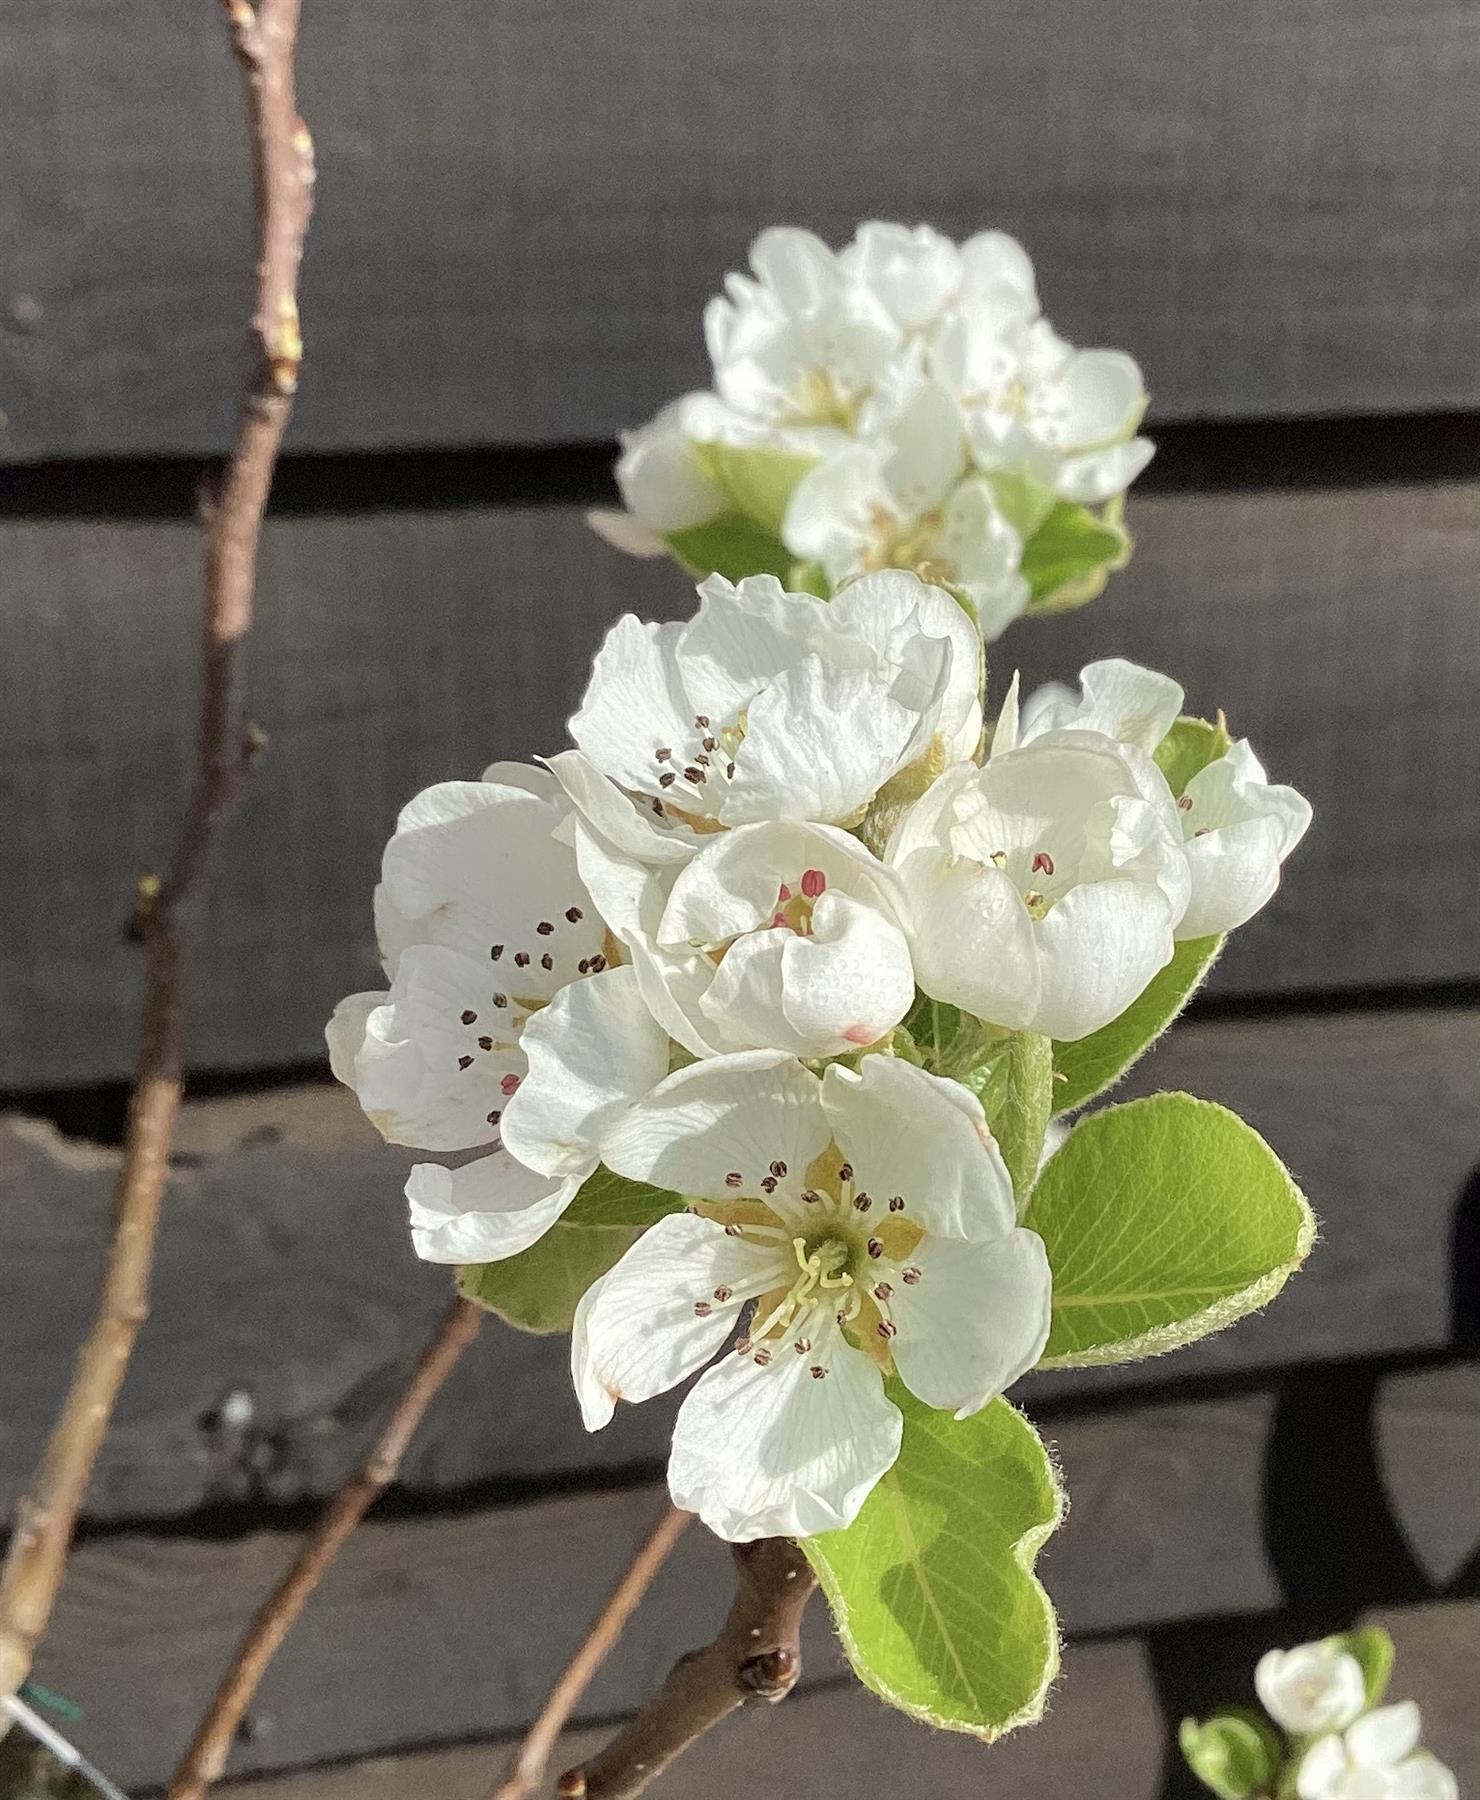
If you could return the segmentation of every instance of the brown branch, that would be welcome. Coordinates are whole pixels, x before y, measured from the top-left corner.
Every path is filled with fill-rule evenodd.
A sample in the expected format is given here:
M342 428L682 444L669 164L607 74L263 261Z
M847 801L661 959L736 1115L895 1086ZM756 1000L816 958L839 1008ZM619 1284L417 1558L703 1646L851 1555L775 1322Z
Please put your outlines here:
M394 1478L407 1447L427 1407L478 1330L482 1315L474 1303L458 1297L449 1307L422 1353L380 1436L357 1471L342 1485L323 1513L300 1554L252 1620L169 1787L166 1800L199 1800L222 1774L238 1728L270 1662L345 1541Z
M289 415L301 355L295 285L312 195L312 145L295 108L293 69L299 0L263 0L259 12L238 0L228 7L235 50L245 72L254 179L257 271L252 328L254 355L231 459L220 495L207 517L202 691L195 777L167 878L148 876L139 883L133 926L145 957L145 983L134 1079L105 1276L93 1324L74 1365L70 1388L18 1517L0 1583L0 1697L13 1695L26 1677L61 1583L72 1533L139 1329L147 1316L154 1243L182 1086L187 967L217 837L239 794L259 739L243 725L238 689L241 650L251 621L258 533L277 453Z
M800 1631L803 1614L816 1584L806 1558L791 1540L773 1538L732 1546L737 1575L737 1594L719 1634L709 1645L680 1659L653 1700L590 1762L563 1775L557 1787L562 1800L627 1800L643 1792L683 1751L737 1708L755 1701L779 1702L790 1693L801 1673Z
M615 1645L650 1584L694 1516L670 1506L637 1553L527 1733L490 1800L531 1800L543 1783L549 1760L560 1734L596 1672Z

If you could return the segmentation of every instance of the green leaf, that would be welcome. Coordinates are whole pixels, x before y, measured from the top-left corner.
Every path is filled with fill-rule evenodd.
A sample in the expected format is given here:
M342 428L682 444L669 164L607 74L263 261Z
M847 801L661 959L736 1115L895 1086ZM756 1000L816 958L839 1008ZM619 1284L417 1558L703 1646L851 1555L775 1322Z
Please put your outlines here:
M1389 1634L1380 1627L1367 1627L1336 1635L1327 1640L1332 1647L1352 1655L1362 1669L1365 1684L1367 1709L1380 1705L1386 1691L1395 1659L1395 1647Z
M725 512L701 524L667 534L665 540L677 560L698 581L715 572L734 582L753 574L774 574L784 581L790 573L793 559L774 535L738 511Z
M635 1228L571 1225L559 1221L525 1252L501 1261L460 1267L457 1274L457 1292L495 1313L515 1327L535 1334L569 1330L579 1301L588 1287L608 1271L641 1233Z
M567 1226L606 1227L646 1227L667 1214L683 1210L686 1202L679 1194L617 1175L603 1166L585 1182L560 1222Z
M1272 1793L1284 1759L1282 1746L1269 1724L1257 1715L1242 1709L1231 1709L1201 1722L1184 1718L1177 1737L1184 1757L1194 1775L1223 1800L1249 1800L1249 1796Z
M815 562L794 562L783 581L788 591L794 593L808 593L825 600L832 597L832 587L822 566Z
M1077 1041L1053 1044L1054 1066L1060 1079L1054 1083L1053 1110L1056 1114L1077 1108L1112 1086L1153 1044L1180 1013L1211 970L1225 939L1217 935L1176 944L1172 960L1156 975L1133 1004L1109 1024Z
M1003 1042L976 1078L965 1083L976 1091L1013 1180L1013 1189L1021 1205L1034 1183L1052 1110L1053 1092L1053 1047L1050 1039L1035 1033L1015 1032Z
M1058 502L1023 547L1022 572L1030 584L1029 613L1067 611L1097 597L1107 583L1109 573L1126 565L1132 549L1130 536L1117 521L1075 504Z
M1286 1170L1255 1131L1224 1107L1170 1092L1093 1113L1076 1125L1041 1174L1023 1221L1043 1238L1053 1273L1052 1326L1042 1366L1086 1366L1137 1359L1175 1348L1215 1332L1270 1301L1307 1255L1315 1234L1314 1216Z
M1173 725L1153 754L1174 795L1180 797L1193 777L1231 748L1232 740L1221 718L1215 723L1183 715Z
M966 1421L922 1405L896 1379L888 1391L906 1419L901 1454L847 1530L805 1539L802 1545L828 1599L844 1647L861 1681L885 1701L934 1725L991 1739L1040 1717L1059 1663L1059 1637L1052 1605L1032 1569L1036 1554L1063 1515L1063 1500L1047 1450L1027 1420L1000 1398Z
M795 486L818 458L759 448L745 448L714 442L693 444L693 453L702 470L727 493L737 510L772 536L779 536L785 511Z

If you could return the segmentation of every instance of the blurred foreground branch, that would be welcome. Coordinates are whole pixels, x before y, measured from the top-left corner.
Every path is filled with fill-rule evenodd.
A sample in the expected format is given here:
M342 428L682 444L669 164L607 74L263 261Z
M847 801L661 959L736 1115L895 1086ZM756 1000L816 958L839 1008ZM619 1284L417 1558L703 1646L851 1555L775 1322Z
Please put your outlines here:
M271 1660L337 1554L375 1500L392 1483L411 1438L426 1409L477 1332L483 1315L473 1302L458 1297L451 1304L418 1359L414 1373L364 1462L332 1499L295 1562L254 1617L168 1789L167 1800L199 1800L223 1772L239 1726Z
M552 1751L572 1712L617 1641L650 1584L694 1516L670 1505L644 1544L640 1548L524 1738L505 1775L489 1800L531 1800L541 1789Z
M94 1323L76 1361L68 1394L28 1493L21 1500L0 1587L0 1697L13 1695L25 1679L59 1591L76 1519L140 1328L147 1315L155 1238L182 1086L187 969L217 842L261 742L241 715L240 657L251 622L260 525L282 436L291 413L301 354L296 293L300 259L312 204L313 146L295 105L294 61L300 0L228 0L233 46L245 78L254 186L256 281L251 331L251 364L230 463L206 510L203 681L195 776L169 873L140 880L132 926L145 958L144 995L132 1092L107 1265Z
M687 1748L740 1706L758 1700L777 1703L790 1693L802 1672L801 1621L816 1582L805 1556L790 1539L771 1538L731 1546L737 1574L737 1594L720 1632L710 1644L678 1660L657 1695L593 1760L563 1775L557 1788L562 1800L628 1800L641 1793Z

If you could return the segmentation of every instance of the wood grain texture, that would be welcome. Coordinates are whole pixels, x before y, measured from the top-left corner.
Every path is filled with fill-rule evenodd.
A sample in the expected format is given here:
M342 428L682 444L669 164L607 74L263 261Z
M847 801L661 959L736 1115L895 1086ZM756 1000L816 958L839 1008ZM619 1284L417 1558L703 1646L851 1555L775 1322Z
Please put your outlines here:
M660 1800L701 1793L711 1800L752 1800L759 1794L841 1800L908 1793L916 1800L956 1800L980 1793L1026 1800L1061 1800L1065 1794L1114 1796L1114 1800L1194 1800L1206 1791L1178 1773L1175 1749L1140 1642L1133 1640L1067 1646L1061 1684L1044 1722L988 1748L950 1734L926 1732L853 1686L799 1694L781 1708L746 1715L699 1745L653 1794ZM1473 1698L1475 1636L1480 1629L1480 1606L1472 1602L1374 1611L1365 1618L1392 1633L1399 1653L1396 1691L1422 1700L1425 1743L1455 1771L1463 1793L1480 1781L1480 1730ZM220 1788L220 1800L405 1800L408 1795L435 1795L437 1800L485 1800L493 1745L471 1745L443 1751L393 1757ZM558 1766L577 1762L605 1741L606 1731L588 1729L569 1732ZM1162 1785L1166 1770L1177 1776L1170 1791Z
M593 1612L662 1506L662 1490L647 1487L441 1517L370 1522L352 1539L269 1672L254 1708L255 1725L235 1765L241 1770L291 1767L399 1746L509 1733L531 1716ZM1283 1597L1264 1541L1260 1492L1271 1399L1253 1394L1235 1400L1151 1406L1118 1416L1064 1420L1048 1429L1074 1503L1039 1565L1069 1635L1122 1633L1192 1620L1216 1634L1219 1619L1275 1610ZM294 1549L291 1534L260 1532L230 1541L123 1534L80 1545L37 1677L85 1707L88 1751L117 1778L140 1785L158 1780L185 1736L248 1611ZM676 1653L712 1635L732 1586L723 1546L700 1530L687 1533L581 1705L575 1722L621 1717L650 1694ZM830 1682L846 1670L821 1605L809 1609L804 1635L807 1685ZM1406 1417L1395 1428L1419 1470L1435 1443ZM1423 1412L1425 1393L1411 1390L1384 1407ZM1421 1512L1403 1523L1422 1537Z
M1176 673L1199 710L1225 706L1277 773L1311 795L1318 818L1274 904L1236 937L1214 980L1223 994L1475 980L1480 963L1480 486L1446 484L1320 492L1156 496L1131 505L1138 556L1102 601L1078 614L1018 625L996 651L996 693L1019 661L1026 681L1073 673L1092 656L1121 653ZM375 981L368 898L397 809L428 781L474 774L490 760L557 749L602 631L624 608L671 618L692 610L692 591L674 569L624 559L592 538L577 510L494 506L278 519L266 531L249 702L270 743L224 857L196 978L191 1056L196 1067L268 1069L320 1058L322 1022L342 994ZM0 790L8 853L0 862L0 1092L121 1078L128 1072L136 1012L137 958L120 936L136 872L160 855L190 758L198 541L185 522L0 521Z
M929 217L957 233L1002 224L1032 241L1051 314L1076 340L1126 345L1144 361L1162 418L1465 408L1480 401L1476 338L1480 228L1470 198L1480 160L1479 49L1467 0L1253 0L1210 17L1162 0L1091 9L1063 0L1000 0L987 16L969 0L944 0L900 22L879 0L686 4L663 0L565 14L528 0L440 8L436 31L396 0L306 20L301 89L318 141L322 201L303 296L311 368L295 439L300 449L606 439L703 375L699 309L763 224L795 220L841 240L861 217ZM19 0L0 27L0 224L8 318L0 333L1 453L17 459L218 449L226 431L225 401L197 373L232 354L249 249L234 228L246 201L230 70L210 8Z
M384 1147L345 1090L307 1085L187 1105L166 1211L154 1305L88 1505L94 1521L174 1517L215 1502L286 1502L325 1494L354 1466L446 1300L446 1275L410 1255L400 1188L411 1155ZM1027 1405L1090 1403L1101 1393L1305 1362L1431 1349L1449 1342L1451 1247L1458 1197L1480 1159L1480 1012L1362 1014L1182 1025L1139 1069L1124 1092L1178 1087L1233 1105L1266 1134L1305 1185L1325 1230L1307 1268L1265 1313L1189 1351L1119 1369L1057 1372L1027 1379L1019 1392ZM94 1281L115 1158L33 1121L10 1119L0 1133L0 1511L12 1502L49 1419ZM585 1434L570 1390L565 1337L533 1338L494 1326L467 1353L415 1439L403 1468L403 1486L423 1496L659 1465L666 1453L670 1403L624 1408L603 1433ZM216 1415L230 1393L250 1401L251 1421L228 1430Z

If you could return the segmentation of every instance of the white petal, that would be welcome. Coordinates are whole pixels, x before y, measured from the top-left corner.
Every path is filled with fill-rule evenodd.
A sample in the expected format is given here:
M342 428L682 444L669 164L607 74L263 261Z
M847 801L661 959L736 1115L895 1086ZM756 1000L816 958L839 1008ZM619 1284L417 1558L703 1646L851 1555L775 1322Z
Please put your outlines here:
M1339 1736L1332 1735L1321 1738L1304 1754L1297 1772L1296 1790L1300 1800L1334 1800L1340 1792L1347 1765L1344 1746Z
M625 1253L582 1304L572 1350L574 1378L589 1430L605 1423L616 1400L640 1402L670 1389L711 1359L729 1337L748 1298L787 1278L787 1266L780 1252L727 1236L722 1225L688 1214L672 1214L658 1221Z
M1133 359L1121 352L1091 349L1074 352L1054 375L1039 386L1030 403L1036 428L1043 432L1039 417L1052 424L1054 432L1048 440L1060 449L1092 449L1115 442L1133 430L1145 406L1146 396L1141 373Z
M668 533L697 525L714 517L726 505L723 490L702 471L684 428L685 401L681 399L664 408L651 422L624 437L622 453L614 469L618 487L631 514L658 533Z
M1071 889L1036 926L1040 957L1041 995L1033 1029L1064 1041L1074 1041L1111 1022L1136 999L1173 954L1172 910L1160 889L1149 882L1127 879L1088 883Z
M1285 1650L1270 1650L1260 1659L1255 1671L1256 1692L1267 1713L1284 1729L1301 1737L1342 1730L1366 1707L1365 1681L1355 1657L1327 1642L1316 1642Z
M961 278L961 258L954 243L925 225L909 228L900 224L872 221L859 225L853 244L842 254L841 263L879 297L898 323L907 330L917 330L929 323L954 292Z
M516 788L493 782L447 782L426 790L404 809L383 859L383 884L389 903L405 918L416 921L426 940L458 951L475 962L487 964L496 945L508 984L524 998L544 998L576 973L578 962L598 952L602 933L579 880L572 850L553 835L564 807L525 786ZM509 967L520 954L528 960L515 970ZM551 926L547 934L537 931L541 921Z
M588 1323L606 1281L604 1274L588 1288L578 1303L572 1322L570 1355L572 1379L587 1432L595 1432L609 1423L615 1411L616 1396L602 1385L591 1366Z
M645 1100L639 1101L603 1141L603 1160L617 1173L691 1196L717 1200L761 1196L763 1180L777 1161L786 1165L791 1185L799 1185L808 1164L827 1146L830 1134L820 1101L820 1082L792 1057L769 1051L752 1051L701 1062L671 1074Z
M1010 1176L988 1131L979 1102L965 1088L894 1057L879 1055L864 1058L857 1073L834 1063L823 1074L822 1103L838 1148L854 1169L854 1185L884 1207L896 1198L904 1200L902 1217L941 1239L986 1241L1000 1238L1016 1226L1016 1211Z
M1051 1319L1051 1273L1042 1240L1021 1227L1002 1239L981 1244L963 1244L928 1236L909 1257L919 1279L894 1285L889 1305L897 1331L889 1346L900 1377L916 1396L932 1407L953 1410L959 1419L977 1412L1036 1364L1047 1341Z
M659 534L632 514L613 508L592 508L586 512L586 522L595 534L612 547L627 554L646 559L658 558L668 554L668 546Z
M797 227L769 227L757 235L750 248L749 261L755 273L789 311L798 313L818 309L837 288L841 277L835 255L818 235Z
M1411 1700L1375 1709L1356 1719L1345 1732L1348 1754L1359 1766L1390 1768L1402 1762L1417 1746L1421 1730L1421 1718L1418 1706Z
M729 1541L744 1542L767 1536L808 1536L849 1526L874 1485L898 1458L903 1422L898 1410L885 1398L881 1373L873 1361L839 1341L833 1327L834 1348L798 1355L788 1341L777 1346L767 1367L733 1353L703 1377L680 1408L668 1470L674 1504L697 1513L710 1530ZM813 1377L813 1367L826 1367L825 1377Z
M884 452L880 446L851 442L811 468L792 490L781 525L781 540L794 557L819 563L834 585L843 581L861 570L875 530L876 507L888 513L892 499L883 477Z
M841 669L811 655L770 684L750 708L748 732L736 756L736 773L719 812L729 826L779 817L841 823L856 817L895 771L908 759L919 718L885 692L876 676L856 669Z
M522 1075L526 1064L518 1042L518 1013L509 996L493 990L496 972L449 949L423 943L403 952L386 1002L366 1017L364 1040L354 1064L356 1090L364 1110L388 1141L434 1150L474 1149L497 1138L497 1115L505 1103L505 1084Z
M981 731L980 692L984 665L979 635L956 600L948 592L905 571L885 570L864 575L841 590L830 606L855 634L871 646L881 664L902 668L906 661L908 641L919 634L930 640L946 640L950 646L949 669L934 727L945 737L949 760L974 757ZM925 674L932 689L937 678L932 667ZM927 691L922 691L919 702L926 703Z
M387 994L382 990L351 995L339 1002L325 1028L331 1071L337 1080L352 1089L357 1087L356 1060L365 1042L367 1025L370 1015L387 1001Z
M1006 233L993 230L975 234L961 245L965 299L970 302L984 295L1007 289L1019 296L1024 316L1037 312L1036 279L1032 261L1019 242Z
M507 1259L530 1247L552 1226L574 1199L581 1180L552 1181L528 1170L500 1149L451 1171L434 1163L414 1166L405 1189L409 1204L413 1247L421 1259L442 1264L470 1264Z
M587 1175L593 1169L604 1134L636 1100L654 1088L668 1070L668 1039L643 1002L632 969L620 966L571 983L528 1022L520 1041L530 1070L502 1113L503 1145L525 1165L550 1176Z
M1065 458L1058 468L1054 480L1054 490L1062 499L1081 505L1096 506L1125 491L1150 462L1154 454L1154 446L1150 440L1138 437L1125 442Z
M890 422L887 440L889 450L881 472L901 518L912 521L941 504L961 474L965 463L965 445L960 407L941 384L928 380L919 383Z
M1005 872L985 862L927 847L910 853L898 869L907 897L911 952L917 984L930 997L960 1006L975 1017L1010 1030L1027 1028L1037 1016L1042 992L1033 922L1015 885Z
M792 936L782 951L782 1004L787 1021L805 1044L829 1046L804 1052L811 1055L843 1054L876 1042L902 1019L915 998L915 983L908 943L897 925L874 908L839 890L828 890L815 905L810 936Z
M1446 1766L1427 1753L1417 1752L1391 1772L1389 1779L1394 1800L1458 1800L1459 1790L1455 1776Z
M654 754L660 748L687 743L693 732L693 716L678 676L675 655L682 625L644 623L627 614L611 628L595 659L587 688L568 728L574 742L596 768L626 788L661 797L658 778L664 767Z
M1000 510L987 482L973 478L959 484L946 507L937 542L939 558L955 571L956 578L973 602L983 636L989 640L999 635L1026 607L1032 590L1021 572L1022 540Z
M1250 820L1189 838L1184 846L1192 881L1190 901L1176 932L1180 941L1231 931L1254 916L1274 896L1280 882L1280 825L1271 818Z
M1121 658L1113 658L1091 663L1081 671L1081 697L1076 700L1070 695L1037 703L1022 730L1022 742L1029 742L1050 732L1075 729L1096 731L1119 743L1131 744L1151 754L1166 736L1182 710L1184 695L1182 687L1170 678Z
M787 592L774 576L749 576L734 584L716 574L699 585L700 606L694 618L684 626L677 654L691 711L709 715L717 723L736 719L765 687L810 654L838 666L862 668L871 664L862 646L854 641L827 603L810 594ZM689 738L695 736L691 715Z
M635 803L585 756L574 750L559 753L548 759L548 767L579 814L612 845L641 861L656 864L686 861L701 839L691 828L652 811L653 801Z

